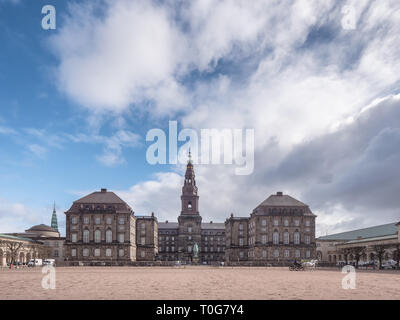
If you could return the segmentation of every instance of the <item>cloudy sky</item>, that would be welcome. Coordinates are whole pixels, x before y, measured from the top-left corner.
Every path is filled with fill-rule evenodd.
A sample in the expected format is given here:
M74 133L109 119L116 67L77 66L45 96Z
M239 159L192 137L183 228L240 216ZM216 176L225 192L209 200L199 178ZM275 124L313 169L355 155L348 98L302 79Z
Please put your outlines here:
M159 220L176 220L180 212L180 196L184 167L180 165L150 165L146 160L146 132L157 127L168 133L168 120L178 121L178 130L190 128L198 131L205 128L225 129L252 128L255 133L255 163L252 175L237 176L232 165L195 165L200 198L200 212L204 220L223 221L231 212L244 217L273 192L282 191L308 204L317 216L317 235L400 221L400 3L396 0L253 1L237 0L80 1L0 0L0 232L20 231L39 223L50 224L53 201L56 201L59 223L64 233L64 211L79 197L104 187L114 191L130 204L138 216L154 211ZM42 7L52 3L56 10L56 30L44 30L41 25Z

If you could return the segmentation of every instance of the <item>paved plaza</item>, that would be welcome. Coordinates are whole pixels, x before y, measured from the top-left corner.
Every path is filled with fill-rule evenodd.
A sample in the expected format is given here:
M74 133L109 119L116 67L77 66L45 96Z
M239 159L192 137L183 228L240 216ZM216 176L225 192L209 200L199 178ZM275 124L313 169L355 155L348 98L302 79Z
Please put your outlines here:
M56 268L56 290L42 289L42 283L43 275L40 268L16 270L0 270L0 299L152 299L197 299L201 300L214 299L263 299L400 299L400 272L392 271L357 271L356 278L356 289L343 290L342 285L342 280L345 275L337 269L322 269L314 271L290 271L286 268L210 267L189 267L60 267Z

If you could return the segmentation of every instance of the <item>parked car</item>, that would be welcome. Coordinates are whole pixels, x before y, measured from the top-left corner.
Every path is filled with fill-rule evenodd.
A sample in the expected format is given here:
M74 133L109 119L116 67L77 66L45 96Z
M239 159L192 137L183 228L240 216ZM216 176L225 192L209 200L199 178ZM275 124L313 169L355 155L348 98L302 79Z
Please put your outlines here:
M43 261L43 265L50 265L55 266L55 259L46 259Z
M28 263L28 267L41 266L42 266L43 262L42 259L31 259Z
M383 263L382 266L383 269L396 269L397 263L397 262L391 259L389 259L389 260Z
M346 262L344 261L338 261L336 264L337 267L342 267L346 265Z

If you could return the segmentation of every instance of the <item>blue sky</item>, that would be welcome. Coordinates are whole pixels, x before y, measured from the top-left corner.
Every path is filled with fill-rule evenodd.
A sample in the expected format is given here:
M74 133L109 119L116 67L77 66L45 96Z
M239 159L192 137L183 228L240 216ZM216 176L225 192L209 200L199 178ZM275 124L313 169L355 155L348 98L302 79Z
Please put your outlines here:
M64 225L64 211L80 196L104 187L117 192L139 214L156 213L160 220L175 220L179 213L179 200L183 169L180 165L149 165L146 160L146 133L153 128L167 129L169 120L176 120L181 128L255 128L255 170L250 176L235 176L231 166L198 165L196 170L200 194L200 211L205 220L224 221L229 214L246 215L273 192L283 191L309 204L318 217L317 234L399 220L398 179L399 122L398 117L400 70L400 33L399 4L395 1L328 1L324 2L290 1L194 1L189 4L181 1L54 1L0 0L0 232L19 231L39 223L50 224L52 205L56 201L60 226ZM57 13L57 30L41 29L42 6L53 3ZM352 5L356 27L353 31L344 29L342 7ZM382 150L389 150L377 162L374 152L382 154Z

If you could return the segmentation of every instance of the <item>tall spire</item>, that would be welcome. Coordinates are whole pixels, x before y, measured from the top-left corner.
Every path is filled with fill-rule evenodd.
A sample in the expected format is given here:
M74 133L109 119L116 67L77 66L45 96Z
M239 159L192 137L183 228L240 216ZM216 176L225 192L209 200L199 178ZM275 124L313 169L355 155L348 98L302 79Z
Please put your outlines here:
M184 184L182 188L182 193L181 197L182 203L182 209L181 214L198 214L198 190L196 185L195 176L192 159L191 151L189 148L188 159L187 168L186 168Z
M188 164L192 164L192 159L191 150L189 147L188 160Z
M56 230L58 231L58 224L56 210L55 206L55 202L54 201L53 212L51 222L51 227Z

